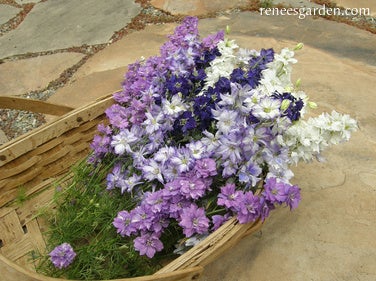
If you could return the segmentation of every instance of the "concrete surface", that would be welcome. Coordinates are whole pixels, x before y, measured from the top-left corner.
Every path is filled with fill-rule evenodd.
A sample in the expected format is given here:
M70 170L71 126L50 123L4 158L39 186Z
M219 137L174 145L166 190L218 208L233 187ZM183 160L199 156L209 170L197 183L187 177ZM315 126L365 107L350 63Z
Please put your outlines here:
M20 10L19 8L16 8L12 6L0 4L0 25L5 23L9 20L16 16Z
M50 82L58 78L63 71L79 62L84 56L83 54L70 52L63 53L59 53L25 59L17 60L2 64L0 64L0 96L5 95L21 95L28 92L33 91L41 90L47 87Z
M91 45L107 43L115 31L119 30L128 24L134 16L138 14L140 10L140 6L132 1L114 0L101 1L91 0L80 1L70 0L56 0L37 3L25 19L18 28L0 37L0 58L32 52L37 52L61 49L78 46L85 44Z
M256 12L224 13L214 18L201 19L199 23L202 34L211 33L230 25L232 30L230 37L236 39L241 46L256 49L272 47L277 50L303 41L305 47L295 55L299 62L294 68L293 79L302 78L302 87L319 106L319 111L337 111L350 114L358 120L360 129L353 136L350 142L329 149L325 154L327 162L302 164L294 168L295 176L294 180L302 189L302 203L293 213L284 207L274 211L263 227L261 232L243 239L239 244L206 268L201 281L269 281L273 280L294 281L312 280L317 281L376 281L376 117L375 113L376 97L375 93L376 79L376 35L345 24L308 17L302 21L295 17L261 16ZM91 100L119 89L127 65L140 57L157 54L160 46L176 24L151 25L142 31L131 33L92 56L78 70L66 86L58 90L49 100L58 103L68 103L72 106L82 106ZM29 42L40 47L33 49L19 46L16 53L21 55L23 47L25 52L65 48L96 42L106 42L119 27L114 28L109 19L93 22L90 14L81 12L79 21L87 26L86 33L77 33L77 38L72 38L70 34L63 32L68 24L63 20L55 22L52 28L58 36L53 36L46 31L44 36ZM61 8L70 6L72 1L49 0L37 4L19 27L0 38L0 54L10 55L15 54L11 46L4 43L21 29L25 30L25 22L39 26L52 20L48 14L37 23L34 9L38 8L41 14L43 7L54 4ZM16 79L25 71L33 58L6 62L0 65L0 69L17 62L20 75L11 75ZM95 1L98 6L106 2L109 14L120 8L117 1ZM342 5L362 7L361 1L335 0ZM201 14L199 2L191 1L192 5L185 15L196 9L195 13ZM35 65L35 73L42 73L47 64ZM376 11L375 1L364 1L372 10ZM138 7L132 0L121 1L130 7ZM229 8L218 4L215 8L223 12ZM119 26L124 27L128 19L122 10L124 18ZM102 33L97 24L110 31ZM172 1L158 2L161 6ZM27 22L29 16L36 20ZM79 20L71 18L76 24Z

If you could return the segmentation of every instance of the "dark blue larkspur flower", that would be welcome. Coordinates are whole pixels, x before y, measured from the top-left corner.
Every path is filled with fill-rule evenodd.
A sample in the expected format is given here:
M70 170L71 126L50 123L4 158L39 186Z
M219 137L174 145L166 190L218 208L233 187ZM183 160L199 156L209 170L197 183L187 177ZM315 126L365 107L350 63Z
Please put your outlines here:
M271 47L270 49L262 49L259 56L251 58L249 61L250 68L256 68L260 71L265 69L267 68L266 65L274 60L274 51Z
M191 84L190 80L185 77L181 76L177 76L173 75L168 79L166 83L166 87L171 95L171 96L177 94L177 93L181 93L185 96L188 96L190 92L192 87L192 82Z
M240 68L235 68L237 69L234 69L230 76L230 81L233 83L237 83L243 86L247 84L247 74L244 70Z
M205 96L199 96L194 99L194 106L193 104L194 114L199 122L198 126L201 130L205 130L208 129L213 119L212 109L215 107L215 104L211 97Z
M205 50L202 54L201 56L196 57L195 62L197 68L203 69L209 66L209 63L215 59L216 57L221 56L221 54L217 47L214 48L210 50Z
M215 92L224 94L225 93L230 93L231 91L231 82L228 78L224 77L220 77L218 81L216 82L214 86L214 90Z
M192 83L194 85L192 90L193 94L197 95L198 94L200 93L205 85L205 78L207 77L206 73L204 69L199 69L197 70L192 72L192 73L189 78L189 79Z
M178 133L182 132L184 134L191 130L195 129L197 125L196 121L191 111L184 111L175 121L173 125L174 130Z
M299 98L300 99L295 98L291 93L287 93L287 92L281 94L277 92L274 92L272 96L273 98L278 99L282 102L283 100L287 100L291 102L290 103L288 107L284 111L282 115L283 116L287 116L291 121L295 121L299 119L301 115L300 111L303 108L304 104L303 100Z

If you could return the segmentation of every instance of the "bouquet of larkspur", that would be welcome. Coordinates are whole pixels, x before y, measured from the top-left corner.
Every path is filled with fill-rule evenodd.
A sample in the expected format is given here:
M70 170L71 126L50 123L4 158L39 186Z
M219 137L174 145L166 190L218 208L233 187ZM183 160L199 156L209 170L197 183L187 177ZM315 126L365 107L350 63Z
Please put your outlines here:
M290 182L293 176L290 166L319 157L321 152L328 146L349 140L351 132L357 129L356 121L348 116L333 112L302 120L307 109L317 107L298 86L299 82L291 83L292 65L297 62L293 53L302 47L301 43L291 50L287 48L276 54L273 49L251 50L241 48L222 31L200 39L197 18L187 16L160 50L160 55L140 60L129 66L120 92L113 95L115 103L105 111L109 123L100 125L92 144L92 153L89 158L90 178L96 170L105 170L102 183L102 193L122 202L108 223L120 241L131 241L126 250L151 259L168 248L168 252L180 253L198 243L232 217L236 217L240 224L245 224L259 219L265 220L273 209L280 204L295 210L301 199L300 188ZM59 268L67 267L75 258L78 247L72 240L53 249L50 255L52 262ZM91 200L85 207L95 205Z

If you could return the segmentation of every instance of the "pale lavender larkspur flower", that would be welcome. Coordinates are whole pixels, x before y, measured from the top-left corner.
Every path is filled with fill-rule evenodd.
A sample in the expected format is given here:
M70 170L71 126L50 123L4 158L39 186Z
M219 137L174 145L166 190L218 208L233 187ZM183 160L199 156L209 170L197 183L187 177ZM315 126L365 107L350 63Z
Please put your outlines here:
M119 184L125 178L125 174L126 173L122 172L121 164L119 163L118 163L114 165L114 167L111 172L107 175L106 179L107 185L107 190L111 190L115 188L116 187L120 187Z
M219 143L219 139L221 135L221 132L217 131L215 134L215 135L205 130L202 134L206 136L201 139L201 140L204 145L206 146L206 150L209 152L213 152L216 151L216 150L220 144Z
M146 179L151 181L157 179L159 182L164 183L164 181L161 170L160 165L160 164L153 159L147 159L141 168L143 177Z
M172 157L171 158L171 163L176 166L179 172L182 173L186 172L190 170L194 164L194 160L189 149L184 147L176 151L176 154Z
M76 255L72 247L69 243L64 243L60 245L55 247L49 254L51 262L52 262L55 267L60 269L68 267L73 261Z
M228 160L221 164L222 168L223 166L222 176L225 178L227 178L231 176L236 174L238 170L238 166L237 164L232 162L231 160Z
M240 170L238 175L239 181L239 182L244 183L249 187L250 186L254 187L258 183L261 178L259 176L262 172L262 170L260 166L252 161L248 161Z
M216 125L218 130L224 134L228 134L231 129L236 128L237 124L238 112L234 110L222 109L218 109L214 110L213 108L212 112L213 116L217 121Z
M154 155L154 160L161 163L165 163L165 162L169 161L170 158L175 155L176 151L177 150L173 147L169 146L163 146L165 147L161 147Z
M238 163L242 160L242 156L241 151L240 142L238 137L237 134L231 132L230 134L221 136L219 140L219 147L217 148L216 155L220 156L224 161L229 160L233 163Z
M188 207L183 209L180 216L180 220L179 225L183 228L183 232L187 238L188 237L189 237L196 233L199 234L203 234L208 232L209 226L209 220L206 216L204 208L199 208L196 204L192 204Z
M163 244L160 240L158 235L154 233L146 233L134 239L134 248L138 251L139 251L140 255L145 255L149 258L150 258L154 257L155 253L161 251L163 248Z
M204 144L200 141L196 141L194 142L190 142L187 146L187 147L190 151L191 154L194 159L200 159L206 156L206 153Z
M130 153L132 152L131 145L135 143L138 139L138 137L134 135L131 131L127 129L123 129L117 134L112 137L111 146L114 148L115 154L122 155L126 152Z

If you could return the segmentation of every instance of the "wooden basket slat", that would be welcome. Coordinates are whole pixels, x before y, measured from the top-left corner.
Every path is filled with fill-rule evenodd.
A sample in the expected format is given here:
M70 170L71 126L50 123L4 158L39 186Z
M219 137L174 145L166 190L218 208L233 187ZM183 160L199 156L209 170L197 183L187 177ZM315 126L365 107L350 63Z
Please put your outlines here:
M21 204L20 205L16 210L20 223L23 225L31 221L41 208L43 208L49 204L55 192L53 188L48 188L41 193L34 197Z
M21 188L28 184L31 186L32 184L36 179L36 175L38 175L42 169L42 167L35 167L37 168L32 168L28 170L22 175L12 176L14 177L4 180L0 181L0 187L1 193L0 202L0 206L10 202L16 198L19 193L19 188Z
M76 128L87 121L92 120L103 114L104 110L111 105L113 101L111 96L107 96L100 100L89 104L85 107L85 111L80 108L72 111L58 119L44 125L37 130L34 130L26 134L11 141L0 147L0 167L22 155L36 148L52 139L60 136L71 129Z
M33 247L36 250L41 253L45 252L46 250L46 244L38 222L37 219L32 219L34 220L31 220L25 224L27 228L27 233L24 235L30 236L32 237Z
M34 165L39 161L40 161L41 158L37 156L35 156L30 158L25 161L14 167L3 169L2 170L2 175L0 175L0 180L2 180L8 177L12 177L12 176L20 174Z
M8 259L16 261L17 260L25 256L25 253L28 253L34 250L34 246L30 239L27 235L23 235L21 238L16 241L15 241L10 244L4 245L1 249L1 254L8 258Z
M1 248L6 247L19 239L24 236L24 232L19 221L18 215L14 209L13 211L0 218L0 239L2 242L3 247Z

